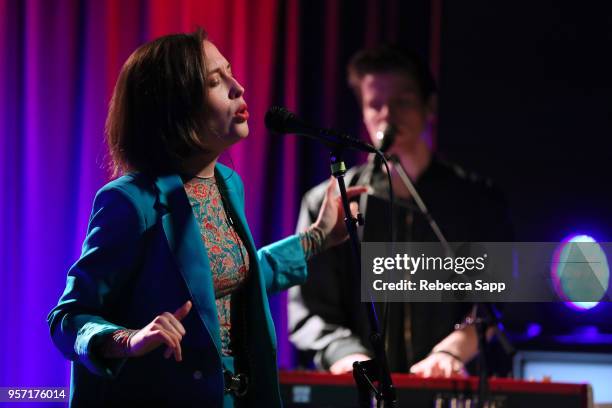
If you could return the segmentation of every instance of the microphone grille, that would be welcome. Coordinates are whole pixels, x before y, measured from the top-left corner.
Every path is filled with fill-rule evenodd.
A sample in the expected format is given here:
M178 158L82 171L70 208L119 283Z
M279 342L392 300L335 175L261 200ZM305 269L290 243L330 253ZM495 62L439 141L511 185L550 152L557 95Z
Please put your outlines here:
M296 116L291 112L286 109L286 108L278 106L272 106L267 112L264 120L266 128L271 131L279 133L285 133L286 125L288 120L292 119Z
M384 135L380 146L379 148L384 154L390 148L394 141L397 133L397 128L392 124L388 124L385 129L383 135Z

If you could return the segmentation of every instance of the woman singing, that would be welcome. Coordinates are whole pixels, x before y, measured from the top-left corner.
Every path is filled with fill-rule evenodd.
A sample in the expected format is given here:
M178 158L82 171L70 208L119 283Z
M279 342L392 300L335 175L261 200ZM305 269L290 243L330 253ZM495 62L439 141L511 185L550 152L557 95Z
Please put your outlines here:
M72 361L71 406L135 406L149 403L153 406L252 406L273 407L281 405L276 362L276 338L267 295L306 281L306 260L315 253L346 240L342 211L331 180L325 201L317 220L307 231L257 250L245 218L244 189L239 175L216 161L225 150L248 135L248 112L243 88L232 75L229 63L201 30L193 34L167 35L138 48L124 64L115 87L107 120L106 133L115 179L100 189L96 195L80 259L69 269L65 291L48 317L52 339L64 356ZM349 189L350 196L365 192L364 188Z

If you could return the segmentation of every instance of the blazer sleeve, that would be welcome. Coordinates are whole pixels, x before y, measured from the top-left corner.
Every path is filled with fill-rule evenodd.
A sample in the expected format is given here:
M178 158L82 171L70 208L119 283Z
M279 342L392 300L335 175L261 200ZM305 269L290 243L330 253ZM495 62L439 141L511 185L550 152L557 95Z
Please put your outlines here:
M67 359L84 364L92 373L110 378L116 376L126 359L106 359L98 358L93 351L103 336L123 327L106 320L110 306L136 267L141 249L145 227L144 218L137 208L123 191L116 188L103 188L96 196L80 258L68 271L65 289L57 305L52 309L47 318L52 339L56 346Z
M258 259L260 270L263 275L265 282L267 293L275 293L305 282L307 277L307 266L303 249L298 235L293 235L282 240L262 248L258 252Z

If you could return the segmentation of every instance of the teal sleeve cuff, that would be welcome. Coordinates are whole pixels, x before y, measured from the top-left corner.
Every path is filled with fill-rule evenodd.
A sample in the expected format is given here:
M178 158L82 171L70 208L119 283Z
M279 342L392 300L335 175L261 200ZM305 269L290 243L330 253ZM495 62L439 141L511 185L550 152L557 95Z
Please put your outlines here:
M75 352L78 357L78 361L86 367L93 373L100 376L108 378L115 378L118 374L128 358L104 358L96 353L99 349L100 342L104 341L107 335L111 334L117 330L124 329L123 327L108 323L88 322L81 327L77 334L75 345Z
M293 235L284 239L264 247L258 251L258 258L261 271L264 276L266 283L266 287L269 292L276 292L284 290L290 287L304 283L307 277L307 266L304 252L299 235Z

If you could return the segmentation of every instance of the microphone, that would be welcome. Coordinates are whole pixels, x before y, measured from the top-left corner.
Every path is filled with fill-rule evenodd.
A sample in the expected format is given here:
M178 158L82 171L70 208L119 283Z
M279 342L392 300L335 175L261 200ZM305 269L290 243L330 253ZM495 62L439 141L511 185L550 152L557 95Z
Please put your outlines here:
M393 124L387 123L383 128L376 133L376 137L380 142L379 149L386 157L386 152L391 146L395 140L397 132L397 128ZM374 159L374 169L377 171L381 169L382 164L382 160L380 156L376 156Z
M379 150L384 153L389 149L395 140L397 132L397 128L392 124L387 124L383 131L377 132L377 137L382 140L380 145Z
M293 113L282 107L276 106L272 106L267 112L265 116L265 124L268 130L278 134L289 133L297 134L309 137L318 140L330 148L334 149L343 148L348 148L371 153L377 153L376 148L371 145L351 137L335 130L316 127L301 120Z

